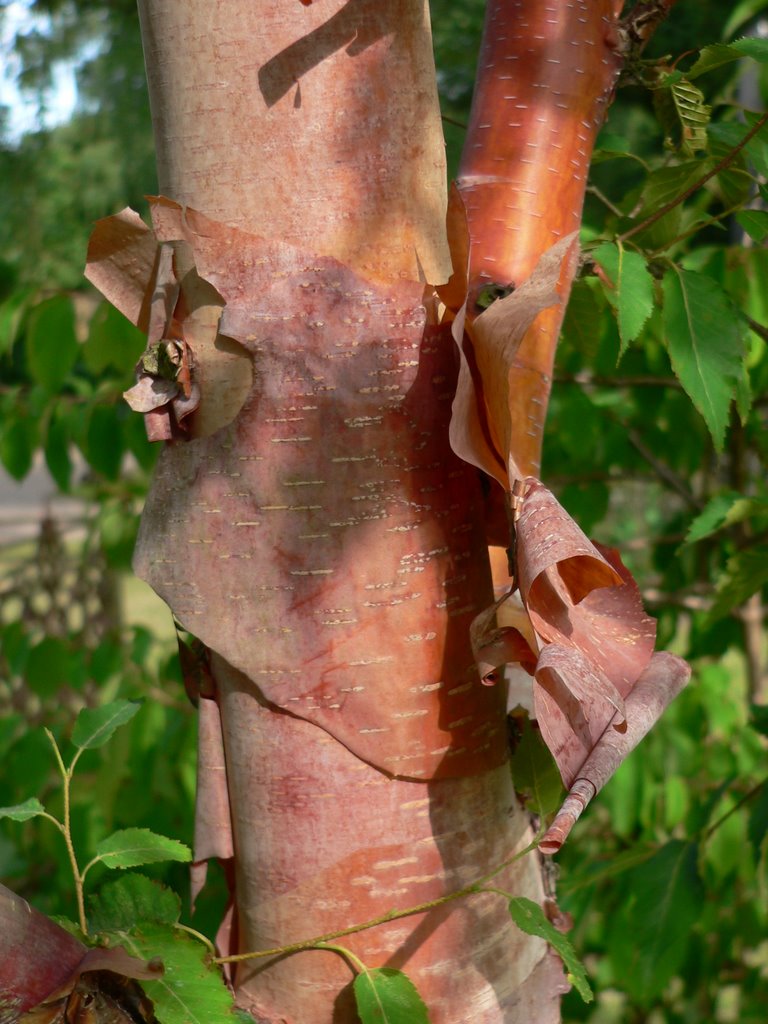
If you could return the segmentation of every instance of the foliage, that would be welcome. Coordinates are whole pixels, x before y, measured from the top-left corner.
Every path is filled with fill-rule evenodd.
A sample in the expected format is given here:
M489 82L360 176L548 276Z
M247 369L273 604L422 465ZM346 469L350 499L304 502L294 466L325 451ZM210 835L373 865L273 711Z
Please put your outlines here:
M644 61L630 68L597 146L585 211L583 271L573 290L559 351L544 454L544 478L586 531L623 550L659 623L661 639L694 663L695 681L592 805L561 855L560 902L575 920L569 941L586 960L595 988L595 1004L566 997L568 1021L762 1021L768 991L765 938L768 872L765 702L768 698L761 606L768 575L765 410L768 403L768 252L760 246L768 235L768 127L739 101L739 78L747 72L756 91L766 95L766 42L734 40L768 4L748 0L737 5L679 4ZM106 577L126 570L146 478L156 456L121 400L144 341L118 314L78 290L89 223L154 189L149 124L132 4L39 3L67 30L56 44L75 52L87 33L105 43L80 76L90 83L86 105L68 125L3 146L0 161L6 188L0 201L4 261L0 268L0 460L13 479L24 479L40 452L58 488L88 504L81 561L73 545L64 553L82 567L103 558ZM32 822L43 806L62 814L45 737L27 725L45 722L58 740L78 709L149 694L130 728L115 733L107 755L78 732L88 793L72 791L71 826L74 846L92 851L107 832L144 829L191 836L194 723L164 641L121 621L56 621L17 595L2 618L0 747L7 769L0 781L0 801L15 820L0 825L0 875L46 911L71 914L70 868L59 835ZM87 906L95 932L130 934L143 955L179 917L177 900L157 879L185 889L183 867L150 865L146 875L127 875L103 885ZM434 1L435 42L450 164L454 169L469 106L483 4ZM546 815L557 801L557 785L525 730L513 770L531 811ZM408 1004L407 984L362 966L356 985L361 1011L390 987ZM48 41L39 39L25 51L29 68L45 68ZM102 855L89 878L96 887L108 874ZM190 941L179 955L192 959L201 971L201 951ZM201 929L213 933L214 914L203 908ZM73 11L89 15L75 33Z

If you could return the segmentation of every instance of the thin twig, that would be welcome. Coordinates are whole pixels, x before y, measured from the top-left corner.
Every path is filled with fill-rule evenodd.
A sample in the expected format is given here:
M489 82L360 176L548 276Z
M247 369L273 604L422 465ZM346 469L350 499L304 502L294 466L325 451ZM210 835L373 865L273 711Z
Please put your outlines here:
M756 334L764 340L768 341L768 327L764 326L756 321L744 311L740 310L740 315L750 329Z
M219 964L240 962L252 959L281 956L317 947L323 947L337 939L406 917L425 912L461 898L481 892L485 883L537 847L541 837L539 834L532 842L521 851L471 884L460 889L428 901L400 910L393 910L367 921L305 940L279 947L216 958L214 962Z
M648 218L619 236L618 241L624 241L638 233L647 229L677 206L684 202L712 178L731 165L744 147L761 129L768 121L768 111L766 111L738 143L708 172L701 177L682 193L663 206Z
M760 792L760 790L768 784L768 776L753 787L745 794L727 811L710 826L704 832L703 837L704 842L733 814Z

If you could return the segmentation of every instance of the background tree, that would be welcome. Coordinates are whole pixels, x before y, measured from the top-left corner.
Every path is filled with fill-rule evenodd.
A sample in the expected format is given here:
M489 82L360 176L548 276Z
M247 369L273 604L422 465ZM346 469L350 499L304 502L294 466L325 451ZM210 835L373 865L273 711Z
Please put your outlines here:
M577 284L576 299L589 309L592 322L599 324L599 337L585 337L580 329L584 318L579 306L575 306L566 325L565 341L561 351L560 374L567 378L555 393L553 410L555 426L547 455L551 469L545 471L548 479L561 480L563 498L572 510L580 506L585 524L598 522L598 512L607 507L606 477L610 480L612 493L610 514L601 531L603 538L607 532L620 539L623 532L631 532L637 540L638 554L634 563L648 589L654 588L660 601L662 625L695 655L701 658L700 675L704 682L697 692L683 697L679 711L673 711L680 738L697 734L702 741L704 728L711 734L709 739L692 747L690 741L681 738L667 746L665 755L657 757L659 779L654 779L653 760L621 774L601 805L592 812L597 824L604 827L601 817L609 807L613 814L611 824L622 842L632 846L631 856L619 863L624 867L646 855L652 867L655 856L669 857L671 852L664 840L682 835L689 837L706 833L706 826L700 823L687 801L673 771L676 756L701 765L702 776L693 786L717 795L717 787L705 769L712 765L711 744L719 751L722 779L735 772L741 778L734 791L726 791L717 796L720 805L707 808L707 820L710 825L736 804L740 792L745 796L758 780L749 776L757 765L761 749L743 714L736 715L725 727L721 695L724 688L738 683L739 670L706 664L714 651L720 657L724 648L740 644L737 619L732 621L736 631L720 621L716 629L706 616L710 601L700 579L707 585L712 573L711 566L732 552L736 560L724 580L734 582L736 605L755 576L748 573L744 580L745 562L759 573L759 548L745 559L739 551L751 552L749 545L731 548L740 525L728 526L727 515L741 515L742 509L732 512L735 501L727 494L718 493L718 478L729 460L714 455L702 422L670 375L662 345L663 331L652 318L639 344L630 345L622 363L619 393L611 382L617 378L614 366L618 344L614 316L605 298L616 299L615 295L604 275L603 282L589 278ZM594 171L594 205L588 206L588 224L605 238L615 223L621 232L640 222L650 213L654 203L658 206L663 189L672 187L673 198L683 192L688 181L695 182L706 168L702 164L709 156L709 151L699 151L692 161L678 144L677 154L660 159L654 155L651 146L637 145L634 150L650 163L650 181L644 168L639 165L637 183L628 182L626 173L612 179L609 172L615 161L603 159ZM660 958L649 954L645 961L645 974L627 968L628 959L639 955L615 940L621 931L618 924L611 932L610 957L604 961L602 982L609 987L613 978L620 978L629 988L628 998L641 1006L658 1000L669 974L680 969L686 955L692 963L717 964L724 960L717 948L725 949L733 937L726 927L721 928L723 945L707 946L705 950L696 945L696 937L712 931L712 923L705 915L693 930L694 942L687 945L680 936L690 929L692 909L698 913L699 907L690 897L698 884L695 868L682 876L687 885L672 891L674 906L688 910L675 916L685 927L669 933L675 940L671 945L675 955L664 960L672 965L668 970L656 971ZM731 250L726 258L718 244L721 237L705 225L701 234L678 243L666 252L706 271L715 285L727 285L733 295L743 301L754 320L760 321L759 305L761 250ZM736 906L753 903L746 898L741 905L739 893L748 893L754 868L742 864L734 871L733 851L739 848L740 829L749 829L758 850L760 837L759 796L757 790L752 801L733 813L708 839L702 854L704 882L722 885L725 878L733 888ZM741 185L741 193L732 194L732 198L745 197L747 190L747 167L731 164L727 170L734 173L717 175L708 188L697 190L681 210L685 223L668 222L674 234L666 234L657 244L662 245L682 234L698 219L705 220L731 208L723 191L723 183ZM674 529L681 535L684 523L691 520L689 509L695 506L681 495L681 482L703 507L711 496L721 500L714 510L725 508L724 519L713 519L716 526L724 525L726 530L700 542L697 548L708 547L705 554L690 546L682 559L672 560L668 557L670 546L677 544ZM669 991L662 999L660 1010L674 1020L687 990L695 994L699 1007L721 1005L723 998L714 981L705 986L692 974L681 996ZM628 877L629 888L636 887L636 897L622 903L622 912L617 918L625 927L627 914L636 923L644 906L653 905L644 888L660 876L645 865L647 870L635 867ZM642 130L651 132L652 120L635 105L629 103L609 126L615 137L625 133L622 144L613 151L626 151L626 136L642 137ZM638 507L637 494L623 479L629 472L635 479L644 474L643 502L665 529L657 535L666 538L663 544L648 546L642 537L643 520L635 513ZM41 397L18 391L8 403L11 414L7 420L6 451L18 454L23 430L15 425L22 420L16 413L23 403ZM708 132L708 146L717 153L717 144L736 142L736 134L727 126L733 107L722 106L718 111L722 128L718 134L716 123ZM763 350L753 341L751 378L758 397L760 392L760 358ZM589 377L582 376L583 347L594 350L598 340L596 361ZM730 87L730 72L734 65L728 65L712 75L721 75L723 97ZM738 989L744 999L759 990L759 981L753 972L752 983ZM749 437L759 426L759 398L757 409L743 429ZM680 615L692 621L692 628L687 641L677 628ZM741 489L759 500L758 485L742 478ZM606 885L582 874L580 893L589 892L595 884ZM633 219L617 220L636 209L641 188L647 205L640 208ZM654 163L666 162L678 175L654 173ZM582 440L589 435L596 460L588 459ZM640 799L628 799L621 785L648 795ZM661 604L661 599L671 592L682 608ZM748 950L752 937L748 927L738 939ZM653 806L660 792L666 799L659 816ZM98 429L90 431L93 452L97 451ZM17 664L23 664L24 643L20 643ZM759 507L751 502L748 514L752 518ZM693 473L706 464L712 468L706 473ZM601 467L599 479L594 479L595 463ZM613 148L609 137L603 150L610 152ZM628 184L634 185L635 194L625 192ZM610 912L610 897L601 903ZM739 571L745 584L738 591ZM760 149L754 144L750 149L760 157ZM688 730L679 729L680 720L688 724ZM672 144L683 140L671 133ZM33 316L29 336L35 337ZM752 528L760 533L759 517ZM760 918L751 910L757 929ZM27 351L33 351L35 346L27 342ZM634 815L627 813L631 808L639 808ZM80 408L89 404L80 398ZM716 976L715 972L708 970L708 978ZM121 430L125 426L115 414ZM588 915L582 915L580 921L590 920ZM574 422L578 429L567 429ZM649 425L653 408L653 427ZM633 985L632 978L643 979ZM53 444L48 440L49 451L53 450ZM674 445L667 440L675 437Z

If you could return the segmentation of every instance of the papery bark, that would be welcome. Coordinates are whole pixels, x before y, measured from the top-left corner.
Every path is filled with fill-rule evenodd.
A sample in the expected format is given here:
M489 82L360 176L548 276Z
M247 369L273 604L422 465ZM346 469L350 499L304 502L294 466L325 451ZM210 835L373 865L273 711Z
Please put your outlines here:
M482 687L473 665L468 625L492 595L482 525L483 499L473 470L450 453L447 436L454 377L453 344L447 331L428 325L421 299L425 281L438 283L450 273L444 234L444 165L425 5L407 0L384 5L365 0L287 7L273 3L183 4L146 0L140 4L162 191L171 199L152 203L155 239L172 247L181 294L177 319L200 367L201 407L189 419L191 441L165 447L143 522L137 564L185 625L211 648L226 765L236 880L237 923L226 952L285 944L443 894L504 860L529 837L505 764L504 695ZM544 956L544 943L516 932L500 899L484 896L345 939L370 966L401 965L418 986L436 1024L523 1022L524 1005L541 1001L543 1021L555 1021L563 977ZM330 952L313 951L273 962L240 965L233 974L238 1000L264 1022L338 1024L355 1019L348 967ZM230 840L212 835L225 804L219 784L201 798L197 857L228 854ZM514 892L543 898L537 863L529 857L499 881ZM213 716L207 714L205 757L214 768L221 761Z

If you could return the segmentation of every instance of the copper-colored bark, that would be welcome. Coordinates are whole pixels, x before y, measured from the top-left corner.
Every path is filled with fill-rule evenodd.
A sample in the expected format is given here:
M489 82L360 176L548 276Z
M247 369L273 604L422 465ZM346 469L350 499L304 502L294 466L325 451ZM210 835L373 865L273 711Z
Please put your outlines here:
M579 228L590 157L620 67L614 0L489 0L472 112L457 183L465 211L470 240L468 267L468 316L471 323L477 294L487 282L518 287L530 276L544 251ZM572 258L564 263L558 287L561 302L539 314L521 341L506 378L512 433L512 460L519 477L540 475L541 441L550 388L555 346L576 264Z

